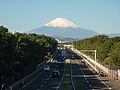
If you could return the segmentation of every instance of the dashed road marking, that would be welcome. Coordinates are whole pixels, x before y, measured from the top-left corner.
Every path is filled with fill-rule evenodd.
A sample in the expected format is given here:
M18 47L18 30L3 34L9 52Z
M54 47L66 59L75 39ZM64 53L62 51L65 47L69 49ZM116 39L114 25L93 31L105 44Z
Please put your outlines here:
M93 87L91 86L93 85L89 84L90 87Z
M56 89L57 90L59 89L64 77L64 72L63 75ZM65 73L65 68L64 71Z
M29 82L25 85L22 87L25 88L27 86L39 77L44 71L42 72L37 76L34 78Z
M87 79L86 76L83 71L81 67L80 68L80 69L82 73L84 78L89 85L89 87L93 87L92 86ZM77 63L80 63L77 61L76 59Z
M48 80L49 80L49 78L45 79Z
M97 76L99 75L95 75L101 82L102 83L110 90L113 88L110 87L103 81L102 80L100 77ZM92 70L89 66L88 68L93 72ZM93 73L93 74L94 74L95 73Z
M89 85L89 81L85 81L88 83Z
M46 81L42 82L45 83L46 83Z
M39 74L37 74L39 75L34 78L29 82L25 84L22 88L22 89L29 85L31 83L35 80L43 73L45 72L43 71ZM52 63L49 65L51 66L53 62L52 60ZM46 64L43 66L42 66L43 68Z
M73 81L72 74L72 63L71 66L71 78L73 89L74 90L75 90L75 85Z
M40 87L43 87L45 85L40 85Z

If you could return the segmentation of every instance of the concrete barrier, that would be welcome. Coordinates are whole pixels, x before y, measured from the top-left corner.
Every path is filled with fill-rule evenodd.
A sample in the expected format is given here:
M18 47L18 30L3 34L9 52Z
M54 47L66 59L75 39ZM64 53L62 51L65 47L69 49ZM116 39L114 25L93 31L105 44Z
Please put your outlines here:
M96 66L102 70L106 73L108 74L109 72L108 71L109 69L102 65L97 62L86 55L75 49L72 49L72 51L73 51L84 57L86 62L95 70L98 71L100 71L96 69ZM91 64L89 62L93 63L94 65L94 66Z
M118 77L120 80L120 69L118 69Z
M114 78L116 72L117 74L118 72L118 79L120 79L120 69L114 70L116 69L111 69L106 67L92 59L88 56L82 53L76 49L73 49L72 47L72 51L83 57L85 62L91 66L95 71L99 72L99 70L100 69L103 71L113 78ZM98 70L96 67L100 68Z

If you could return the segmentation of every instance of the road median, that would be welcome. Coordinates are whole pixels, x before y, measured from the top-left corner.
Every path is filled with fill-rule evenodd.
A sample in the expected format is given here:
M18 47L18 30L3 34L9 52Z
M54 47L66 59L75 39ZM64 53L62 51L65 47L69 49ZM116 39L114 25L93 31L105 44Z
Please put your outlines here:
M64 76L61 87L61 90L72 90L72 86L71 77L71 65L72 64L68 63L67 62L65 71Z

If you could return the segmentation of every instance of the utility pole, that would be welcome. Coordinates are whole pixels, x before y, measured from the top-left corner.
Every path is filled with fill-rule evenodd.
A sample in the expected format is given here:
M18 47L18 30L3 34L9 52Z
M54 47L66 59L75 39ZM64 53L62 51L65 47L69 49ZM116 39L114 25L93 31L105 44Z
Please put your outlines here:
M95 66L95 70L96 68L97 56L97 50L81 50L79 51L90 52L94 52L96 54L94 54Z
M97 59L96 61L97 55L97 50L95 50L95 68L96 70L96 65Z

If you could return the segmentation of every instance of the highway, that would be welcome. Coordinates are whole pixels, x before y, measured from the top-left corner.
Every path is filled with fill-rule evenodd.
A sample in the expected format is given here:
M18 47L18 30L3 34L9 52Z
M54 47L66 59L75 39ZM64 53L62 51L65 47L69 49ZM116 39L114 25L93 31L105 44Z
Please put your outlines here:
M71 66L70 71L71 69L71 78L70 82L72 82L72 86L73 88L71 89L76 90L107 90L111 89L105 82L101 80L89 66L83 64L85 63L82 63L82 58L75 54L76 53L71 52L71 50L64 50L64 54L66 54L66 58L71 60ZM51 70L49 71L40 70L36 76L32 78L29 82L23 85L22 88L17 89L20 90L61 90L61 85L63 81L64 75L64 73L66 66L61 68L59 68L57 63L55 62L57 61L52 61L54 62L48 62L47 65L49 65L51 68ZM54 70L58 70L60 73L60 77L54 78L51 77L51 72ZM68 90L67 87L66 90Z
M23 85L21 89L20 87L19 90L54 90L58 89L63 78L64 68L65 67L59 68L58 66L56 62L56 61L53 60L52 62L47 62L49 63L45 64L46 67L46 65L50 66L50 71L44 71L43 69L38 72L36 73L38 73L35 77L31 79L31 81ZM58 70L60 73L60 77L55 78L51 77L51 74L53 70Z
M71 66L72 64L71 69L72 79L74 90L96 90L94 89L101 90L107 90L111 89L107 84L98 77L98 74L97 76L94 70L93 70L88 66L86 65L88 64L84 64L82 58L75 58L79 56L76 56L73 52L72 54L72 58L74 59L71 59Z
M107 85L103 83L104 82L100 80L97 76L97 75L94 74L86 65L82 65L82 63L80 63L80 60L72 60L71 64L72 62L72 79L74 84L75 90L84 90L97 89L98 90L99 89L103 89L101 90L106 89L106 90L109 89L109 85L108 87Z
M38 78L36 78L31 82L26 85L25 84L21 90L56 90L59 84L59 83L61 80L63 74L63 70L65 69L59 69L60 73L61 76L58 78L52 78L51 75L51 71L49 72L50 71L45 71L39 72L41 73L37 76L36 77ZM52 71L55 67L56 69L56 63L53 62L51 65Z

